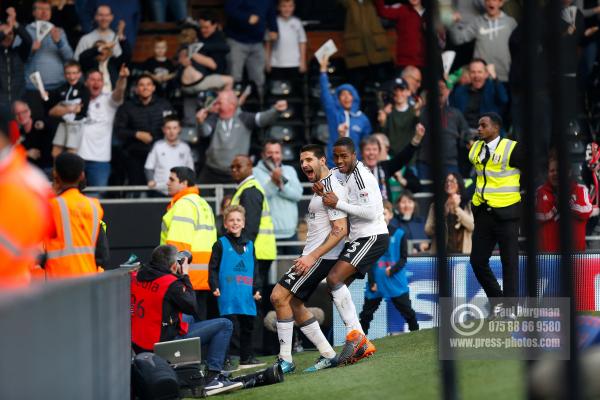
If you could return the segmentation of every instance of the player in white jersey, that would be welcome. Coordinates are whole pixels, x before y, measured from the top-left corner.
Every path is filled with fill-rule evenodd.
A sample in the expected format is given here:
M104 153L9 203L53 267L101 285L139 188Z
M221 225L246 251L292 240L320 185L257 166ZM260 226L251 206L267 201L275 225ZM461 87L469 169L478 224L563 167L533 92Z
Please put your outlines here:
M308 229L306 243L301 257L295 260L293 267L285 273L272 291L271 300L277 314L277 329L280 346L280 351L277 362L285 373L292 372L295 368L291 353L294 321L319 351L321 355L315 365L304 371L311 372L337 365L334 351L322 332L317 321L304 305L323 279L325 279L338 258L344 246L344 239L347 234L347 217L345 212L324 206L321 197L315 194L309 204L307 217ZM325 192L335 193L338 198L346 200L345 188L341 184L328 170L323 147L316 145L306 145L301 149L300 162L302 170L311 182L319 182Z
M382 198L377 179L362 162L357 160L354 141L347 137L341 137L333 145L334 162L337 167L333 171L344 184L347 194L347 200L338 197L335 193L326 191L323 185L318 182L313 185L314 192L321 195L324 205L347 213L350 226L349 240L346 244L338 260L327 276L327 282L332 294L334 303L348 330L345 344L338 358L339 365L353 363L374 353L376 349L363 332L348 286L358 276L363 278L370 268L387 250L389 243L389 233L384 219Z

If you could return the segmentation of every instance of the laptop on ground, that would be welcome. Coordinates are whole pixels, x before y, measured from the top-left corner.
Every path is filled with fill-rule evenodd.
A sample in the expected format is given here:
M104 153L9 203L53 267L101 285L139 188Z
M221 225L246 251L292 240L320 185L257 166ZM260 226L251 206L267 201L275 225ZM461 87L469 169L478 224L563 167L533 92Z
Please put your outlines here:
M187 339L176 340L165 342L159 342L154 344L154 353L159 356L165 359L175 367L183 365L196 364L201 362L201 343L200 338L191 338Z

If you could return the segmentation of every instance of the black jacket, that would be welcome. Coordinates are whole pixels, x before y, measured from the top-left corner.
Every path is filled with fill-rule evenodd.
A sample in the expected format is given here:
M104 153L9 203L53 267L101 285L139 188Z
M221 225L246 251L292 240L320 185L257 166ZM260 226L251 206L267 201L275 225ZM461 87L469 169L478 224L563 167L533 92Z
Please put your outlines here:
M389 183L389 179L398 171L409 164L418 147L408 143L399 153L389 160L380 161L374 171L372 171L376 177L380 185L384 182L386 187L387 195L388 199L391 199L391 189ZM421 190L421 185L419 180L409 168L407 168L404 178L408 180L407 188L413 192L417 192Z
M204 66L192 61L193 67L205 75L216 74L226 74L227 70L227 62L226 57L230 50L229 46L222 31L216 30L211 36L204 38L200 36L200 40L204 46L200 49L199 53L205 56L212 58L217 65L216 70L212 70Z
M188 275L177 275L178 279L170 285L165 294L163 305L162 325L161 330L160 341L167 341L172 340L178 335L179 319L179 313L191 315L198 319L197 304L195 294ZM137 280L140 282L149 282L171 273L166 266L158 266L151 263L141 267L137 274Z
M131 59L131 49L126 39L119 42L122 50L120 57L109 57L107 68L109 72L111 83L114 91L114 89L119 76L119 72L122 64L128 64ZM79 57L80 64L84 73L92 69L99 69L99 62L95 59L99 55L98 48L95 46L82 52Z
M138 131L146 131L152 134L155 141L162 138L162 128L164 117L173 114L174 111L170 103L166 100L157 96L153 96L150 102L146 106L137 98L126 102L119 108L115 117L114 128L114 133L123 140L123 147L131 154L142 156L146 156L152 147L152 143L146 144L136 139L134 134Z
M211 292L215 291L219 286L219 277L221 258L222 260L223 247L221 241L219 239L213 244L211 256L209 263L209 284ZM247 237L243 235L239 237L235 237L226 232L226 237L231 241L232 246L238 254L242 254L244 252L244 248L249 241ZM253 289L253 293L257 292L261 286L257 281L259 278L255 251L254 254L254 266Z
M20 38L20 44L16 47L12 47L6 48L0 45L0 93L2 97L7 96L7 103L10 104L21 96L25 90L25 78L24 65L28 59L32 44L32 38L26 30L24 24L19 24L18 28L14 29L15 35L15 39ZM5 37L3 32L0 32L0 43Z
M244 235L251 241L255 242L258 234L262 212L263 195L259 190L254 187L251 187L244 190L240 196L240 205L243 206L246 211L245 220L245 227L243 231Z

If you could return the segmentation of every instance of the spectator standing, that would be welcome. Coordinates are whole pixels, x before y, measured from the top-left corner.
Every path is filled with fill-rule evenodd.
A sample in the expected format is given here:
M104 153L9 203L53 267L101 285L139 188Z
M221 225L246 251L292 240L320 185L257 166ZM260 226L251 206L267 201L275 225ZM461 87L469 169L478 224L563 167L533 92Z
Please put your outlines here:
M406 234L401 228L393 229L388 228L390 232L390 242L385 254L370 268L364 294L364 304L359 316L360 323L366 335L368 333L371 321L383 298L389 299L404 318L410 331L415 331L419 329L417 318L410 299L407 275L404 268L407 262L408 250ZM384 220L389 224L393 217L393 205L388 201L384 201Z
M253 169L253 175L263 188L271 211L276 240L297 240L296 230L298 219L298 208L297 204L301 198L303 190L295 169L293 167L282 164L282 144L277 140L272 139L265 142L262 153L262 158ZM294 247L283 247L282 254L297 254Z
M392 153L397 154L409 143L414 133L415 127L418 121L418 117L414 108L410 105L408 101L411 95L411 91L406 81L401 78L397 78L394 82L392 91L393 93L393 102L378 111L378 121L382 132L388 136L390 141Z
M277 17L277 22L279 35L276 41L266 41L266 69L270 74L270 78L276 80L296 80L307 71L306 56L306 46L307 38L301 20L293 15L295 8L295 0L278 0L278 6L279 14Z
M253 175L252 162L248 156L238 155L233 160L231 166L231 174L233 179L238 185L230 205L241 205L246 209L244 235L254 243L258 268L260 294L269 299L270 293L268 289L268 274L272 261L276 259L277 253L273 222L267 197L264 189Z
M6 120L10 120L10 108L13 102L21 98L25 91L25 74L24 69L31 50L32 40L24 25L17 22L17 17L14 8L10 7L6 10L7 14L7 19L4 24L0 24L0 117Z
M89 101L87 117L82 126L82 134L81 143L77 152L85 161L85 168L87 183L91 186L107 186L111 170L111 153L113 129L113 124L118 107L123 103L129 70L123 65L120 70L118 80L112 93L103 92L104 82L101 71L95 70L89 70L86 76L85 86L89 92L90 99Z
M349 81L362 93L364 89L367 78L380 82L387 80L386 64L392 61L386 33L378 17L372 0L341 0L342 5L346 8L346 15L344 27L344 43L345 53L344 58L347 69Z
M177 248L169 245L161 245L153 250L150 262L131 274L131 325L132 347L135 352L152 351L154 343L186 338L200 338L202 345L207 347L206 361L208 370L207 383L204 387L208 395L240 388L243 384L231 382L221 374L229 345L233 327L229 320L222 318L194 322L193 318L199 315L190 279L188 275L190 267L186 258L180 265L177 259Z
M333 167L333 145L339 137L350 137L356 143L360 143L362 139L372 133L371 123L367 117L360 109L360 97L354 86L347 84L343 84L336 88L334 97L330 92L329 85L329 80L327 75L328 57L324 57L320 62L320 89L321 103L326 115L329 130L329 134L326 154L329 165ZM358 155L359 159L362 157Z
M9 137L9 127L5 119L0 119L0 194L0 238L0 287L5 288L23 287L29 284L32 275L31 271L38 262L37 258L41 250L39 244L53 235L54 227L52 223L49 200L53 194L46 178L34 167L27 163L25 151L21 148L12 146Z
M545 252L560 252L560 239L561 233L559 229L558 194L559 189L558 164L556 153L551 152L548 162L548 170L547 181L536 190L536 218L540 224L540 231L539 250ZM587 188L585 186L572 181L570 184L570 199L569 203L571 215L573 251L585 251L586 247L586 225L592 213L592 206Z
M470 254L472 246L472 234L474 227L474 222L469 200L468 200L463 179L460 174L454 173L450 173L446 176L445 183L445 190L447 197L444 208L446 236L446 246L448 254ZM434 254L436 250L435 235L435 222L434 205L433 202L430 206L425 226L425 233L433 240L429 251Z
M53 90L65 83L65 78L63 72L63 65L69 60L73 59L73 51L68 42L65 34L63 30L57 26L53 26L49 33L43 38L38 38L36 34L36 24L38 21L49 22L52 16L51 7L48 1L44 0L34 1L33 8L34 21L25 27L33 41L29 58L25 66L26 88L26 99L32 110L35 119L45 115L39 92L29 77L34 72L39 72L41 76L44 86L47 91Z
M395 4L392 6L386 6L383 0L375 0L375 4L378 13L381 17L395 21L397 38L396 43L396 54L395 63L397 69L402 69L407 66L411 65L421 68L425 66L424 16L425 10L421 0L409 0L407 4Z
M31 110L26 102L18 100L13 103L13 111L16 121L19 125L20 133L20 142L26 151L28 161L34 164L50 176L53 164L52 152L52 133L48 128L48 124L43 120L33 120Z
M206 319L206 302L209 294L208 267L212 247L217 239L214 214L209 204L199 195L199 191L195 183L195 172L188 167L176 167L171 169L167 185L168 193L172 199L162 220L160 243L174 245L179 251L186 250L192 253L192 263L190 267L190 277L191 285L195 291L199 310L202 314L200 319Z
M482 59L474 58L469 65L469 73L471 81L470 85L460 85L455 87L449 97L450 105L461 111L467 122L470 128L474 130L478 128L479 117L482 113L493 112L499 114L503 113L509 101L507 89L497 78L495 68L493 64L488 64Z
M410 191L406 190L401 194L397 204L399 215L394 218L389 225L393 228L400 228L407 234L407 240L426 240L428 239L424 231L425 225L425 219L419 215L419 209L414 196ZM429 247L429 245L426 241L422 241L413 245L409 250L409 254L414 254L426 251Z
M103 210L98 200L84 195L80 191L81 185L85 178L85 161L77 155L72 153L63 153L56 158L53 171L54 185L57 196L50 201L53 222L56 228L56 235L43 242L47 260L44 266L46 277L50 279L76 277L102 272L96 263L96 253L105 247L97 245L103 243L98 240L99 236L105 234L100 224L103 217Z
M408 102L414 108L416 113L418 114L424 102L420 95L420 90L422 82L422 74L419 68L411 65L406 67L402 70L401 77L407 84L411 92Z
M156 91L157 95L166 98L170 97L176 85L174 79L176 76L176 67L172 60L167 57L168 47L167 41L161 37L156 37L153 46L154 55L146 60L142 66L142 70L151 76L156 86Z
M360 144L360 148L363 159L363 164L374 174L377 179L383 200L387 200L391 197L390 179L394 177L396 173L406 166L415 153L423 138L424 130L422 126L418 126L414 135L410 143L406 145L404 149L391 159L380 161L379 156L382 150L380 142L376 137L370 136L365 138Z
M218 301L220 315L228 319L233 323L234 331L230 348L230 354L239 352L240 360L240 367L255 367L263 364L253 356L253 334L257 311L255 302L262 298L256 282L257 268L253 242L247 239L242 233L245 222L245 210L241 205L227 207L223 214L226 234L218 239L213 246L209 266L209 279L211 291Z
M87 89L81 81L82 74L81 67L77 61L71 60L64 64L64 74L66 83L49 93L49 98L46 105L48 109L48 115L59 121L53 140L52 156L56 157L66 149L67 151L76 152L80 145L82 132L82 124L86 116L89 102L89 93Z
M512 32L516 27L517 23L515 19L505 14L501 9L504 4L504 0L485 0L485 14L478 17L466 26L461 24L451 27L449 33L455 44L459 45L471 41L475 40L474 57L484 59L487 63L495 65L499 81L504 83L508 82L511 59L509 48L509 39Z
M131 60L131 49L121 29L123 24L119 23L119 32L117 35L122 51L120 56L113 55L114 49L114 44L101 40L96 41L92 47L83 51L79 57L84 73L91 69L97 69L102 73L104 81L104 91L108 93L112 92L119 76L120 67L124 64L129 64Z
M242 82L244 67L246 69L249 80L255 84L262 105L264 94L265 72L265 52L263 44L266 32L269 40L273 41L278 39L278 30L274 0L227 0L225 4L225 12L227 19L225 30L230 48L229 58L228 62L231 74L235 82Z
M169 178L169 174L172 168L177 167L186 167L194 170L194 164L191 150L188 144L180 140L179 135L181 131L181 122L174 116L169 116L164 119L162 130L165 138L155 142L147 158L144 166L149 188L155 188L160 191L165 191Z
M167 22L167 11L172 15L172 21L181 22L186 20L188 14L187 11L187 0L150 0L150 4L154 21L161 23Z
M137 81L135 90L136 96L133 100L125 102L117 111L114 124L114 131L123 142L123 147L127 155L126 162L129 185L142 185L146 184L144 165L152 144L156 140L160 138L164 118L174 112L170 103L154 94L156 88L151 77L147 75L141 75Z
M71 48L75 48L81 37L83 35L81 23L77 14L75 0L56 0L51 1L52 9L52 17L51 21L54 25L63 27L68 41Z
M238 106L238 100L232 90L224 90L219 94L216 102L211 110L202 109L197 113L196 117L199 124L198 128L202 137L211 138L210 144L206 152L206 162L200 174L199 181L203 183L232 183L230 172L231 163L237 154L248 154L250 149L250 143L252 132L256 127L263 128L268 126L276 121L280 113L287 109L287 102L283 100L278 101L271 109L262 112L252 113L241 111Z
M463 115L459 110L448 105L449 90L444 80L438 81L439 93L438 106L440 107L441 121L442 148L445 151L437 153L443 159L443 163L446 173L451 172L458 173L460 170L460 162L462 158L466 158L468 152L467 147L472 138L468 124ZM432 179L431 140L430 135L426 135L424 139L423 144L417 156L417 165L418 175L420 179ZM428 110L426 106L421 116L421 122L427 131L428 128ZM431 101L430 105L435 106L435 102Z
M74 57L75 59L79 60L81 53L86 50L94 47L98 41L105 41L105 46L112 47L113 57L120 57L122 53L120 42L126 40L124 33L125 29L125 21L119 21L119 25L117 33L109 27L115 18L109 5L101 5L97 7L94 19L97 25L96 29L82 36L75 50Z

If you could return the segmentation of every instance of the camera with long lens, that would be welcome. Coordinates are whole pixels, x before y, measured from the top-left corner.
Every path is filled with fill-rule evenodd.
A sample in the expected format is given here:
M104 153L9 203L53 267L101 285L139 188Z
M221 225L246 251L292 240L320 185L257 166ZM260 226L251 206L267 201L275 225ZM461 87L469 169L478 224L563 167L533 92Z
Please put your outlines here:
M192 253L187 250L182 250L184 251L179 251L176 256L176 260L179 265L182 266L185 259L186 257L187 259L189 264L190 263L192 262Z
M231 377L231 381L244 383L244 388L250 388L269 385L279 383L284 381L284 375L280 365L278 364L274 364L266 368L257 372L232 378Z

